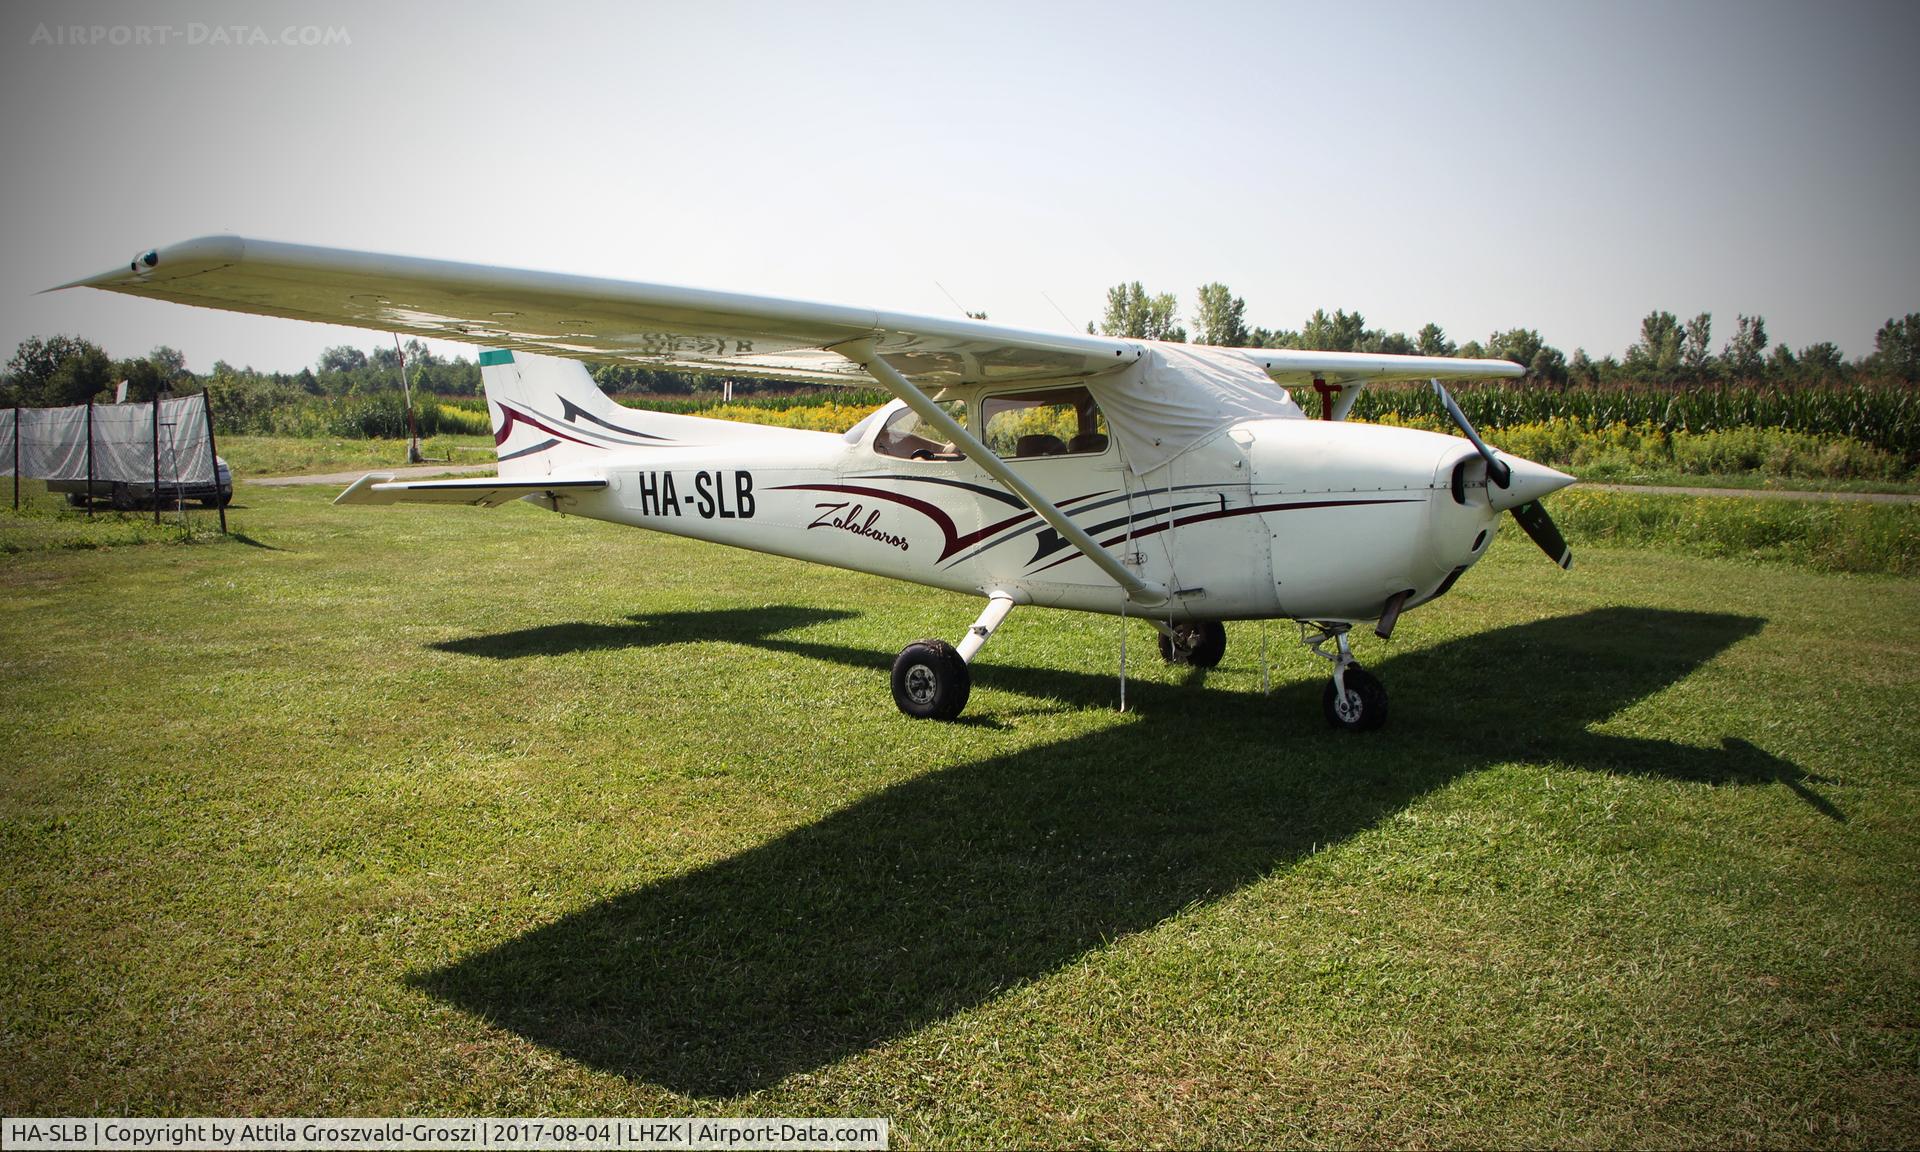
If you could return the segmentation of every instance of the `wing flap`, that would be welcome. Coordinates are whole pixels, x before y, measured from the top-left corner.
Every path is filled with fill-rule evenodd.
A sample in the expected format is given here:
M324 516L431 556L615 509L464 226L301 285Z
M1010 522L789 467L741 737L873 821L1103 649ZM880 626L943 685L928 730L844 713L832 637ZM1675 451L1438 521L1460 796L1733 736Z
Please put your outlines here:
M335 505L388 505L402 502L494 507L530 496L558 500L570 494L601 490L607 487L606 479L543 479L535 481L503 481L495 477L406 482L395 482L392 473L371 473L355 482L334 500Z

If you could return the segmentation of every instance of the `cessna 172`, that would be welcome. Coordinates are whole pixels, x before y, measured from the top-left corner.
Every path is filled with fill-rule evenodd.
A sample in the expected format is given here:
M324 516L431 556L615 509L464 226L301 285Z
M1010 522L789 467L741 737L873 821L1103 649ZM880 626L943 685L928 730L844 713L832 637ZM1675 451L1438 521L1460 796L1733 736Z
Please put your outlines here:
M1486 446L1440 381L1520 375L1511 361L1215 347L1040 332L763 297L319 248L220 235L149 251L120 268L69 284L200 306L477 343L498 452L497 477L406 482L372 473L350 486L336 504L415 502L493 506L520 499L563 513L668 532L984 596L986 608L956 646L935 638L907 645L892 666L893 697L908 716L952 720L968 701L971 661L1017 604L1143 616L1159 631L1163 658L1205 667L1223 658L1226 620L1289 618L1299 623L1302 642L1331 664L1323 711L1335 728L1372 729L1386 720L1385 689L1353 660L1349 629L1370 620L1384 640L1405 610L1440 597L1482 556L1505 511L1563 568L1572 557L1538 500L1574 478ZM638 411L612 403L594 384L582 360L634 362L659 369L881 386L898 398L841 435ZM1429 379L1464 437L1344 422L1360 390L1373 381ZM1311 387L1320 411L1312 419L1288 389Z

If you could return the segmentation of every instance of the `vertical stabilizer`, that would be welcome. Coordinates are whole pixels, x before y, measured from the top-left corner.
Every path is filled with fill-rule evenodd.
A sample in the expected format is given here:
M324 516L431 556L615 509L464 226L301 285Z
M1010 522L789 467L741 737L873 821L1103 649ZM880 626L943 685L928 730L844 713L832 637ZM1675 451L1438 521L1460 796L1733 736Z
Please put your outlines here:
M611 463L616 453L631 456L634 450L736 446L744 442L787 445L810 443L817 449L841 442L838 434L632 409L613 402L593 381L586 366L579 361L508 350L486 350L478 357L496 443L499 476L506 480L526 480Z
M542 476L584 464L593 464L610 451L661 444L663 438L637 428L636 414L612 402L594 382L582 362L509 350L485 350L479 356L483 388L487 398L502 479Z

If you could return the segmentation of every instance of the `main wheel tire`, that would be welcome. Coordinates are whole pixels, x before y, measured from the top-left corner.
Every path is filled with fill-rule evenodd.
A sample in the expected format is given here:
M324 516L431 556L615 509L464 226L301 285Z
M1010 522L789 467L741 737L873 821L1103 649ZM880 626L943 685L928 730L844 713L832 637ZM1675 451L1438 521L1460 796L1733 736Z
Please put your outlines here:
M898 708L908 716L921 719L954 720L963 709L970 694L970 670L952 645L940 639L927 639L908 645L894 661L891 678L893 695Z
M1330 676L1323 691L1323 710L1328 724L1333 728L1354 731L1376 730L1385 724L1388 712L1386 691L1380 681L1370 673L1356 665L1347 667L1344 677L1346 691L1344 701L1336 699L1335 682Z
M1203 621L1193 624L1176 625L1173 630L1181 636L1183 643L1178 646L1164 633L1158 633L1159 650L1163 660L1171 664L1183 664L1204 669L1216 667L1224 657L1226 646L1226 635L1223 623L1215 621Z

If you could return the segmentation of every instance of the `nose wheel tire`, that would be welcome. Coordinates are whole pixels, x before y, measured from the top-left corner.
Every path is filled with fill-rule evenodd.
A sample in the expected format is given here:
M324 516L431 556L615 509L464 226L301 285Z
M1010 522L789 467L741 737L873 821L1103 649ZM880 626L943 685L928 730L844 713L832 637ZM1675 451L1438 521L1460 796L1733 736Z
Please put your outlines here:
M1223 623L1215 621L1204 621L1192 624L1180 624L1173 627L1175 637L1170 637L1164 632L1158 635L1159 650L1163 660L1171 664L1183 664L1203 669L1217 667L1223 658L1226 646L1226 635Z
M892 692L898 708L908 716L921 719L954 720L963 709L970 695L970 672L967 664L952 645L940 639L927 639L908 645L897 657L892 668Z
M1387 693L1377 678L1356 665L1349 665L1344 674L1345 693L1340 693L1333 678L1329 678L1323 691L1323 708L1328 724L1333 728L1351 731L1366 731L1380 728L1387 720Z

